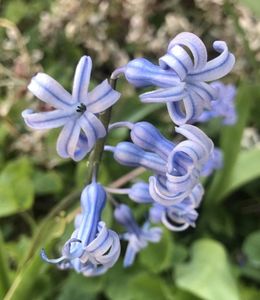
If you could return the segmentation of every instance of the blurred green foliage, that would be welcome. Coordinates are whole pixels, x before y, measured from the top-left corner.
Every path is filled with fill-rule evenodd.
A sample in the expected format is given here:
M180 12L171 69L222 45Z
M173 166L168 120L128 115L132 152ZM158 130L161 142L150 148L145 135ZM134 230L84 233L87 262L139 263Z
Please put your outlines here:
M62 272L40 260L39 251L44 246L52 257L57 256L62 243L72 230L71 224L78 208L79 193L85 182L87 160L76 164L68 160L61 160L55 152L56 131L48 133L30 133L21 120L20 113L27 106L41 107L26 91L26 86L33 73L43 69L70 90L74 67L80 56L87 52L88 48L80 42L69 39L60 27L55 37L46 42L39 32L39 23L44 13L51 11L54 1L2 0L0 27L1 48L0 67L0 243L0 298L5 300L50 299L65 300L69 299L154 300L260 300L260 188L259 184L260 170L260 153L259 142L244 148L240 145L247 127L259 130L260 111L259 106L260 92L257 56L245 45L248 64L240 75L229 75L228 81L234 80L238 86L237 107L239 116L237 125L230 127L221 127L218 119L202 127L225 153L225 167L205 181L206 193L196 229L190 229L186 232L173 234L165 229L161 243L151 245L140 253L133 267L124 270L121 260L101 278L86 278L72 272ZM117 121L124 119L135 122L143 119L153 122L166 135L170 136L174 130L163 105L141 105L135 91L122 80L117 87L126 94L113 110L113 119ZM109 184L131 170L116 164L109 154L105 154L100 181L104 184ZM163 11L180 13L182 4L185 12L186 0L181 4L176 0L170 5L166 0L164 8L150 19L156 29L164 20ZM113 70L109 58L103 66L94 67L93 83L107 76ZM239 23L236 5L226 1L222 13L230 22ZM111 145L128 138L128 131L118 129L108 138ZM259 16L260 1L241 0L254 14ZM195 19L198 10L196 1L191 1L190 9L186 11L187 19ZM210 41L214 27L209 25L211 21L209 17L204 32L205 39ZM113 226L112 209L108 204L103 215L109 224ZM137 45L129 43L125 50L131 56L140 53ZM236 25L237 30L234 34L247 41L247 34ZM110 27L109 39L116 39L119 28ZM144 211L143 207L135 207L136 215L141 217ZM117 7L118 1L111 1L111 5ZM129 199L119 198L131 205ZM237 57L238 65L241 57ZM114 23L112 19L106 21Z

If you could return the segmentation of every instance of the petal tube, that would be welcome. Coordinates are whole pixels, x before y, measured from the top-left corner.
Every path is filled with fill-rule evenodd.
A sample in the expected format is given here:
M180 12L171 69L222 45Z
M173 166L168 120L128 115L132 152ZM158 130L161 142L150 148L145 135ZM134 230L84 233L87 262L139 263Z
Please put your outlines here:
M130 132L131 138L134 143L135 144L145 150L149 151L154 152L159 155L162 159L166 160L169 154L175 146L174 143L173 143L168 140L151 124L147 122L137 122L139 123L135 123Z
M164 173L166 170L166 165L165 161L161 159L158 155L150 152L146 152L139 147L132 143L128 142L122 142L118 144L117 145L114 150L114 157L116 161L123 165L135 167L136 166L142 166L157 173Z
M150 195L149 190L149 186L147 183L143 182L137 182L131 187L128 195L130 199L138 203L152 203L153 201L152 197Z
M159 102L165 103L178 101L182 99L186 96L186 93L184 89L185 88L185 84L184 83L180 83L176 86L168 88L164 88L142 94L140 96L141 101L145 103L161 103Z
M69 122L74 119L74 112L61 110L56 110L48 112L35 113L33 110L29 109L22 111L22 117L23 117L26 124L28 126L33 129L46 129L57 128L62 126L66 123Z
M93 90L89 93L86 101L85 102L87 106L87 110L93 113L99 113L104 111L108 108L112 106L120 97L121 94L113 89L106 79Z
M158 66L153 64L147 60L143 58L138 58L131 61L125 66L124 71L125 77L128 82L133 85L137 87L144 87L152 85L159 87L168 87L175 86L181 81L175 72L171 70L164 70Z
M65 125L59 135L56 146L58 154L62 157L65 158L71 157L71 158L75 159L75 151L77 150L77 146L79 139L80 131L80 127L77 121L78 120L72 120L65 124Z
M72 93L72 96L74 103L81 103L79 102L85 103L88 93L88 89L90 78L91 71L92 67L92 61L90 57L88 56L83 56L79 61L78 65L77 65L74 77Z
M89 150L93 147L97 140L105 136L106 135L106 131L104 126L100 120L92 113L91 113L87 111L79 118L78 122L81 128L85 134L88 142Z
M213 59L206 64L206 65L202 70L198 71L196 70L188 75L188 80L199 81L210 81L219 79L223 77L229 73L232 69L235 63L235 58L233 54L228 51L228 48L225 42L221 41L216 41L213 43L213 47L218 53L219 51L220 55L214 59Z
M36 97L45 102L58 109L66 109L70 108L71 105L73 105L72 97L58 82L48 75L44 73L37 73L32 79L28 87L28 88Z

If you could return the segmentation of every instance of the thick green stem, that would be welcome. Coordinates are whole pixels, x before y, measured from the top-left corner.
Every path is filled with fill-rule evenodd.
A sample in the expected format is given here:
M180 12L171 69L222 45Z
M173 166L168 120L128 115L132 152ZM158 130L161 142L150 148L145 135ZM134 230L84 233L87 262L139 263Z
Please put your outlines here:
M0 296L3 297L6 293L8 290L10 286L10 283L8 273L8 267L6 258L4 254L5 254L4 244L2 236L2 234L0 231Z

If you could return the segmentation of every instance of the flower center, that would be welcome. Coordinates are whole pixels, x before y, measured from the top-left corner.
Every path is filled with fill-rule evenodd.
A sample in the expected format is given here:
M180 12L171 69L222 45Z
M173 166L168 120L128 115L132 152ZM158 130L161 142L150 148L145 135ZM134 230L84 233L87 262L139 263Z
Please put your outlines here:
M86 110L87 109L85 104L81 103L80 104L79 106L78 104L76 111L80 113L84 113Z

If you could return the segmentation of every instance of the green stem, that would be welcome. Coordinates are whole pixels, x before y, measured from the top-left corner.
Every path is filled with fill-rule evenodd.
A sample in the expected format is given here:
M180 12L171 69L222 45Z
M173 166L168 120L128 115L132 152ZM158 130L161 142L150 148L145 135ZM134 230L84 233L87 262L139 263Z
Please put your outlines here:
M105 143L107 138L107 134L104 138L98 140L95 147L91 153L88 168L87 184L90 182L93 177L93 175L98 176L98 172L100 163L101 161ZM108 109L103 113L102 114L101 113L99 118L107 131L108 127L111 117L112 107ZM115 79L111 78L110 81L111 87L116 90L116 86L117 78Z
M7 259L4 254L5 254L4 243L1 231L0 232L0 296L4 296L7 292L10 286L10 283L8 274L8 270Z

